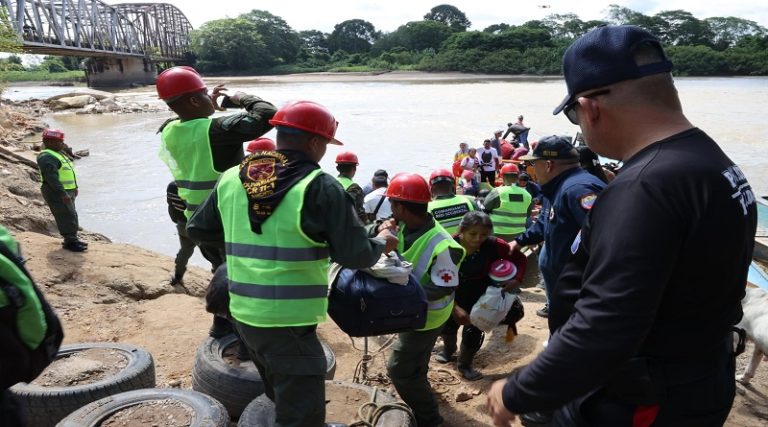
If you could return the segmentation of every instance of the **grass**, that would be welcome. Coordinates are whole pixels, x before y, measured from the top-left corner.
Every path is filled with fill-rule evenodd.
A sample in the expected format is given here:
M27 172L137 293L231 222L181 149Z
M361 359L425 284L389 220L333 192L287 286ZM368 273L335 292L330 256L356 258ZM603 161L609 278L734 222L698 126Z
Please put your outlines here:
M60 73L52 73L42 70L36 71L0 71L0 81L11 82L36 81L68 81L77 82L85 80L85 72L80 70L62 72Z

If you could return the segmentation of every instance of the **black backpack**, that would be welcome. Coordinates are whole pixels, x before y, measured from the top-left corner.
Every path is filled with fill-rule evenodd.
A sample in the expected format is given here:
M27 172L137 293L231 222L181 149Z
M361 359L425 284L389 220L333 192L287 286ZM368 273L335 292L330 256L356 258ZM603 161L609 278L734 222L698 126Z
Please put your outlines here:
M329 298L328 313L341 330L353 337L374 336L408 331L423 328L426 322L428 304L425 293L417 278L411 273L408 283L404 285L394 284L384 279L377 278L361 270L342 268L331 287Z
M64 336L60 321L24 266L22 260L6 246L0 242L0 254L15 264L30 280L36 296L40 303L46 323L46 330L43 340L37 348L31 349L24 344L18 334L17 311L24 303L24 297L13 283L8 282L6 278L0 277L0 287L8 299L9 305L0 308L0 339L4 354L12 362L17 359L18 363L13 366L2 366L0 370L0 390L7 388L18 382L31 382L55 359Z

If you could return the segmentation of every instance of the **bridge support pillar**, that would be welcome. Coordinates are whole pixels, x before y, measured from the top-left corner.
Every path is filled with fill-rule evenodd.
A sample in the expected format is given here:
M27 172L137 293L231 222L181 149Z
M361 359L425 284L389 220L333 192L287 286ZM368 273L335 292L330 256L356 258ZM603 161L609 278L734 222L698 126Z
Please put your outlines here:
M130 87L136 85L153 85L157 76L156 69L153 63L145 58L128 57L124 58L100 57L93 57L86 61L86 79L88 87L99 87L103 88L116 87Z

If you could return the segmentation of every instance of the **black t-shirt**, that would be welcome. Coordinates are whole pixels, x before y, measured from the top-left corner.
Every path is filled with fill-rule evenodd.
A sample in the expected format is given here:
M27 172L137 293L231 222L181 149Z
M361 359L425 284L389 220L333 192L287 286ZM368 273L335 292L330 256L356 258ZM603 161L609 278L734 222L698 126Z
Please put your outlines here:
M572 250L576 252L562 272L550 301L549 321L554 333L545 352L530 365L512 377L505 390L504 403L513 411L559 406L604 383L632 357L642 356L664 361L690 361L710 357L742 314L740 301L743 297L756 229L756 207L752 191L742 172L705 133L694 128L650 145L630 158L614 181L599 195Z

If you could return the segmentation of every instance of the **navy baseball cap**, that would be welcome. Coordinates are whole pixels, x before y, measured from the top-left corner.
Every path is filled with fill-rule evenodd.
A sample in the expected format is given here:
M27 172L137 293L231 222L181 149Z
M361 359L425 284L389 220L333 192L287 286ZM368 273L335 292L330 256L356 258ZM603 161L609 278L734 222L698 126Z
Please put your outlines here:
M566 139L562 137L553 135L540 140L531 154L522 156L519 159L523 161L528 161L540 159L553 160L578 160L579 156L574 146Z
M571 44L563 56L563 72L569 95L554 109L553 114L557 115L567 106L575 101L576 95L591 89L602 87L618 82L671 71L672 63L665 54L657 37L641 27L629 25L602 26L589 31ZM646 43L657 48L663 61L639 66L634 59L635 50Z

